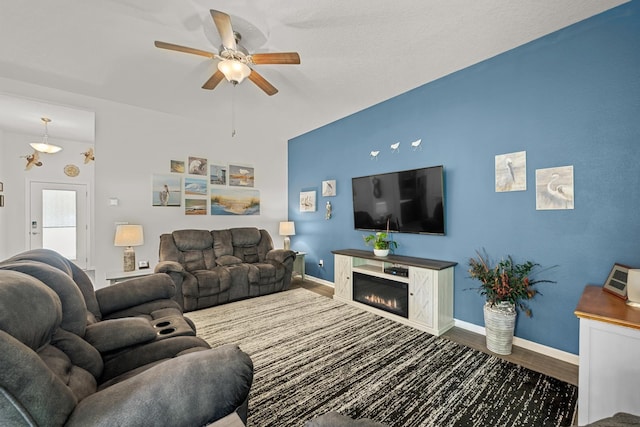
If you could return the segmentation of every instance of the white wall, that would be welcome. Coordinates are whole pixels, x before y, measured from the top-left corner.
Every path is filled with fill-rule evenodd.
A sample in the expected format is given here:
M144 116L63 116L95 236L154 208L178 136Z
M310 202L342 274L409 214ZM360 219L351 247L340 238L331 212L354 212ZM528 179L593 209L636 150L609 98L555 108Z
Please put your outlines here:
M287 218L286 139L266 123L261 123L259 114L252 114L247 106L247 113L237 122L238 135L231 139L229 117L213 117L209 123L48 88L40 87L6 79L0 79L0 91L96 111L95 184L94 205L95 211L94 256L97 288L105 285L104 276L106 272L122 269L122 248L113 247L115 223L121 221L144 225L145 245L136 248L137 260L149 260L152 264L157 261L159 234L177 229L186 228L212 229L239 226L255 226L268 229L276 246L282 246L282 239L277 234L278 222ZM170 160L187 160L188 156L202 156L216 163L239 163L252 165L255 169L255 189L260 190L262 213L258 216L235 217L225 216L185 216L183 208L151 207L151 178L153 173L169 173ZM14 220L24 221L12 216L4 221L5 231ZM109 206L109 198L119 198L118 207Z
M50 143L61 146L63 150L55 154L40 154L41 167L34 166L29 170L25 170L26 164L26 159L21 157L33 153L33 149L29 146L30 142L41 140L41 136L21 134L5 131L3 141L2 167L6 174L4 182L5 190L5 206L4 211L7 224L4 231L6 238L2 259L25 250L29 247L28 232L29 215L26 197L30 181L41 181L65 183L87 184L90 194L93 194L94 182L94 162L84 164L84 153L92 144L73 141L65 141L49 138ZM64 172L64 167L70 164L77 165L81 173L76 177L68 177ZM91 236L92 232L93 216L90 212L89 223ZM90 267L94 258L90 249L88 264Z

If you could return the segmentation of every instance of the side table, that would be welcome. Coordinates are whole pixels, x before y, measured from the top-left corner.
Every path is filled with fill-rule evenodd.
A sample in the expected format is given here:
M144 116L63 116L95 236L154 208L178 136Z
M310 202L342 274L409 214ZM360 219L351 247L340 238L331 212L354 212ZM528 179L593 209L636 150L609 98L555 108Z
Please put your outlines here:
M119 282L138 277L141 277L149 275L154 274L154 268L145 268L147 269L136 270L127 272L121 271L107 272L105 275L105 279L109 282L109 286Z
M305 277L305 257L306 253L304 252L296 252L296 257L293 266L293 271L294 273L298 273L303 281Z

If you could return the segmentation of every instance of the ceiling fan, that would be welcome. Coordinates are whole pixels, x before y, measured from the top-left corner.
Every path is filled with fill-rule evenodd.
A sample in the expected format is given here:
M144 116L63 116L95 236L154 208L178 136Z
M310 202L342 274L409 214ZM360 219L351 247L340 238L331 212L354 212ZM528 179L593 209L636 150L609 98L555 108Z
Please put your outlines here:
M197 55L220 60L216 71L204 84L201 88L212 90L225 78L234 85L241 83L246 77L270 96L275 94L279 91L250 66L254 65L273 64L281 65L286 64L300 64L300 58L298 52L268 53L258 53L250 54L240 43L241 35L233 30L230 17L228 14L215 10L210 10L210 14L219 33L222 41L218 54L202 50L159 41L155 41L155 46L159 48Z

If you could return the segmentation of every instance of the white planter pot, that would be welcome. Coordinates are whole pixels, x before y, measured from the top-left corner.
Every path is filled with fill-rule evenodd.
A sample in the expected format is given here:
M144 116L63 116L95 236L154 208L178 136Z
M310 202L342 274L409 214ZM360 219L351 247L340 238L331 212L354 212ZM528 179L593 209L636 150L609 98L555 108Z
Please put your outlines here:
M506 355L511 354L516 317L517 313L513 304L503 302L496 305L485 304L484 309L484 313L486 337L486 342L488 350L497 354Z
M379 257L384 257L388 256L389 252L389 249L374 249L374 254Z

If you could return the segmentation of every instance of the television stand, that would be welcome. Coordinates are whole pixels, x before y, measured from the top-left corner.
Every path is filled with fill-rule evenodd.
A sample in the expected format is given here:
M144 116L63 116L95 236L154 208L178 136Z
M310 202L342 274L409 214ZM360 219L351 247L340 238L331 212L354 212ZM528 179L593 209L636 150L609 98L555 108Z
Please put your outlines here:
M334 282L335 286L334 299L338 300L437 336L441 335L454 326L453 311L454 269L456 262L392 255L385 257L377 257L370 251L350 249L332 251L335 258ZM354 300L354 272L360 278L368 276L376 278L371 280L402 284L408 290L408 317L400 315ZM407 276L403 275L406 268ZM360 296L355 297L361 300Z

